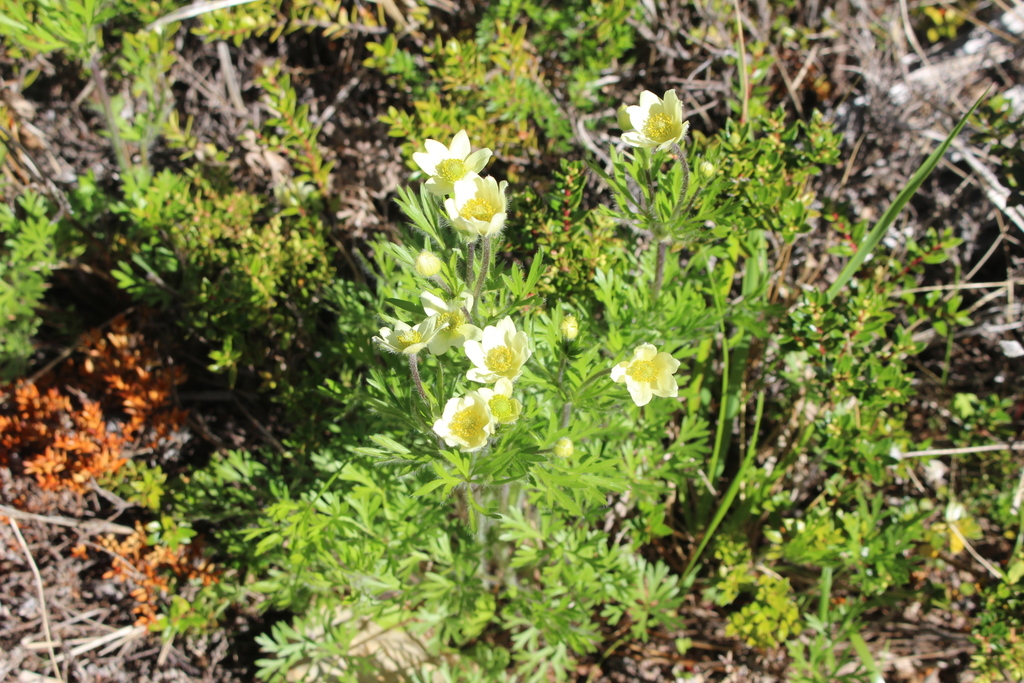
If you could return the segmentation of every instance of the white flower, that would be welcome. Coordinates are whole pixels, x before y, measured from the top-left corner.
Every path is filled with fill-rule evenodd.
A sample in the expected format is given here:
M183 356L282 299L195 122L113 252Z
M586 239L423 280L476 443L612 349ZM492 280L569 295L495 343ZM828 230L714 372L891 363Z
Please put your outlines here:
M446 404L442 417L433 424L433 431L443 439L448 446L458 446L464 453L482 449L495 429L487 403L478 391L471 391L464 396L450 399Z
M640 94L640 104L627 107L626 110L632 129L623 133L620 138L630 146L650 149L665 150L682 140L688 131L689 123L682 120L682 105L674 90L667 90L663 99L648 90Z
M430 178L425 184L426 189L435 195L444 196L452 193L454 183L465 178L476 176L484 167L491 156L491 150L484 148L472 153L469 138L465 130L460 130L454 137L449 147L438 141L431 139L426 140L424 144L426 152L413 153L413 160Z
M387 350L408 355L416 354L431 342L437 332L437 319L432 316L413 327L401 321L395 323L394 329L384 327L380 329L379 336L373 337L373 341L378 343Z
M525 332L516 330L515 325L510 317L506 317L495 326L484 327L482 341L466 341L463 349L474 366L467 373L467 378L472 381L490 384L503 377L513 381L521 375L523 365L533 353L528 347L528 338Z
M498 182L492 177L482 178L476 176L455 182L453 196L446 199L444 205L454 226L474 236L489 236L497 233L503 228L507 215L507 199L505 195L507 181Z
M477 391L487 403L493 421L500 424L512 424L516 422L522 411L522 403L516 399L512 398L513 384L508 378L502 377L495 383L493 389L482 388Z
M481 340L483 330L468 323L462 308L471 309L473 304L473 297L468 293L463 293L457 301L446 302L432 293L425 292L420 295L421 303L426 314L436 319L436 326L437 332L428 345L429 351L436 356L446 353L451 347L461 348L467 340Z
M611 379L618 383L625 382L634 403L638 406L643 406L650 402L652 396L669 397L677 397L678 389L673 375L681 363L666 352L658 352L654 345L645 342L635 349L632 360L622 362L612 368Z

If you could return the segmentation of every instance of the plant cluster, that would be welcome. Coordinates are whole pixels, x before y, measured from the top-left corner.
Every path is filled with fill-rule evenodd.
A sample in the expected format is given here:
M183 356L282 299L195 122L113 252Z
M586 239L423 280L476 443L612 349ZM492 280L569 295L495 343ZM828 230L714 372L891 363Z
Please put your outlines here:
M126 463L128 450L151 448L184 424L186 413L169 405L172 388L185 380L181 367L165 367L158 353L136 332L131 332L125 318L119 317L110 323L110 331L92 330L80 340L82 360L69 359L56 380L44 377L41 382L19 382L13 385L0 385L0 448L3 465L12 466L11 457L15 456L44 489L84 491L91 480L114 474ZM115 430L110 425L112 418L119 423Z
M960 288L918 287L961 243L950 228L936 225L882 253L883 236L964 125L963 120L874 225L851 219L849 208L815 194L816 177L839 162L840 136L817 110L794 122L771 104L772 45L696 25L690 35L723 48L735 115L713 130L692 131L676 91L645 92L620 109L606 162L580 159L571 141L585 127L611 128L612 117L584 117L612 104L608 91L646 27L644 5L628 0L555 3L507 0L486 4L472 30L444 36L425 7L270 0L204 13L190 30L204 39L234 41L313 30L331 39L372 34L365 65L408 93L381 118L423 184L397 190L408 227L350 252L331 227L337 210L323 132L300 97L300 71L267 58L251 76L264 117L240 131L237 149L217 149L177 112L168 75L179 33L175 2L0 2L0 34L23 59L60 52L89 78L121 172L115 188L85 173L60 202L28 191L0 210L1 369L13 378L26 370L48 279L56 269L87 262L106 273L125 296L166 316L199 357L192 374L238 405L256 395L277 402L288 434L262 429L268 448L216 449L204 464L175 477L139 455L182 426L184 415L169 403L183 377L120 319L80 340L71 360L39 380L0 388L0 459L12 467L16 456L44 488L82 491L94 481L153 518L128 538L100 543L116 557L107 576L131 584L138 620L166 638L211 627L228 606L264 596L263 605L288 612L260 637L262 680L358 678L383 666L364 636L385 631L416 645L414 681L568 680L641 643L676 641L672 662L685 662L693 642L679 636L688 599L717 614L737 646L787 654L792 681L879 680L880 668L864 635L893 602L911 594L923 611L984 606L972 632L980 680L1012 679L1021 669L1022 511L1013 452L958 457L955 484L944 456L903 457L932 443L906 425L920 385L918 333L929 329L945 351L939 385L946 385L956 332L972 322L973 308ZM934 440L968 448L1015 436L1012 398L949 391L948 414L924 430ZM1005 184L1019 189L1020 145L1010 104L996 99L984 112L990 153L1002 158ZM1000 539L983 574L938 584L990 538ZM259 159L265 178L240 184L234 161ZM161 139L178 155L175 170L159 168L152 151ZM829 288L818 288L827 255L846 262ZM778 21L770 32L811 40ZM810 235L825 236L829 254L815 252ZM18 76L27 88L38 73L28 66ZM338 277L341 258L358 282Z

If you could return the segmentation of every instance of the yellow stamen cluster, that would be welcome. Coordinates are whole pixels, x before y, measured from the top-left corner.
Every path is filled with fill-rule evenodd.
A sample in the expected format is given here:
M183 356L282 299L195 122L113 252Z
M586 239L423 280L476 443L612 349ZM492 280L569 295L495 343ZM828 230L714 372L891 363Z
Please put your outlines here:
M459 215L463 218L484 221L489 221L497 212L494 207L489 201L479 198L474 198L467 201L459 211Z
M453 332L457 331L459 327L463 324L464 318L461 312L455 311L451 312L438 314L438 327Z
M468 441L474 438L487 422L486 417L481 414L479 410L471 406L455 413L450 422L449 427L451 434Z
M511 400L508 397L500 395L496 395L490 399L488 404L492 414L498 421L510 418L513 414L513 408Z
M487 354L485 360L487 367L490 371L499 373L507 371L513 365L513 352L508 346L501 346L491 349Z
M657 372L652 361L636 360L626 369L626 374L638 382L651 382L655 380L657 376Z
M437 164L435 174L447 181L452 182L458 181L464 177L466 173L465 165L463 161L458 159L446 159Z
M420 332L414 329L410 329L397 336L397 340L403 349L422 342L422 336Z
M648 138L656 142L664 142L672 137L674 127L672 119L667 114L661 113L654 113L649 116L643 127L642 132Z

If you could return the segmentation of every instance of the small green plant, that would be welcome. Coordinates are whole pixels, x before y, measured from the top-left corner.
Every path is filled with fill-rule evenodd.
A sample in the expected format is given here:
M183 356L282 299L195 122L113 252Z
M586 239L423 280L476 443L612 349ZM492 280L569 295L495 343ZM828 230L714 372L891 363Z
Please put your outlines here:
M68 228L52 217L56 209L41 195L29 191L18 197L14 208L6 204L0 204L0 235L4 239L0 248L0 316L4 333L0 337L0 379L11 380L23 374L33 349L32 339L42 322L38 312L52 272L83 250L69 241Z

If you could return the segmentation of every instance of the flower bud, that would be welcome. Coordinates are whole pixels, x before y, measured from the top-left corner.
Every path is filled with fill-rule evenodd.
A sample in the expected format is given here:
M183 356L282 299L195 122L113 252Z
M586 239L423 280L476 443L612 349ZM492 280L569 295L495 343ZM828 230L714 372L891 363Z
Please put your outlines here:
M423 251L417 257L415 261L415 270L421 276L427 278L437 275L441 269L441 262L439 258L429 251Z
M574 340L578 336L579 330L579 326L577 320L574 316L570 315L564 318L560 324L560 330L562 335L565 340L570 341Z
M574 445L572 440L564 436L557 441L553 449L555 455L562 458L568 458L572 456L574 452Z
M620 129L624 131L631 131L633 128L630 118L627 112L627 105L623 104L617 111L617 122Z
M709 179L713 177L716 171L714 164L705 160L700 163L698 167L698 172L701 177L705 179Z

